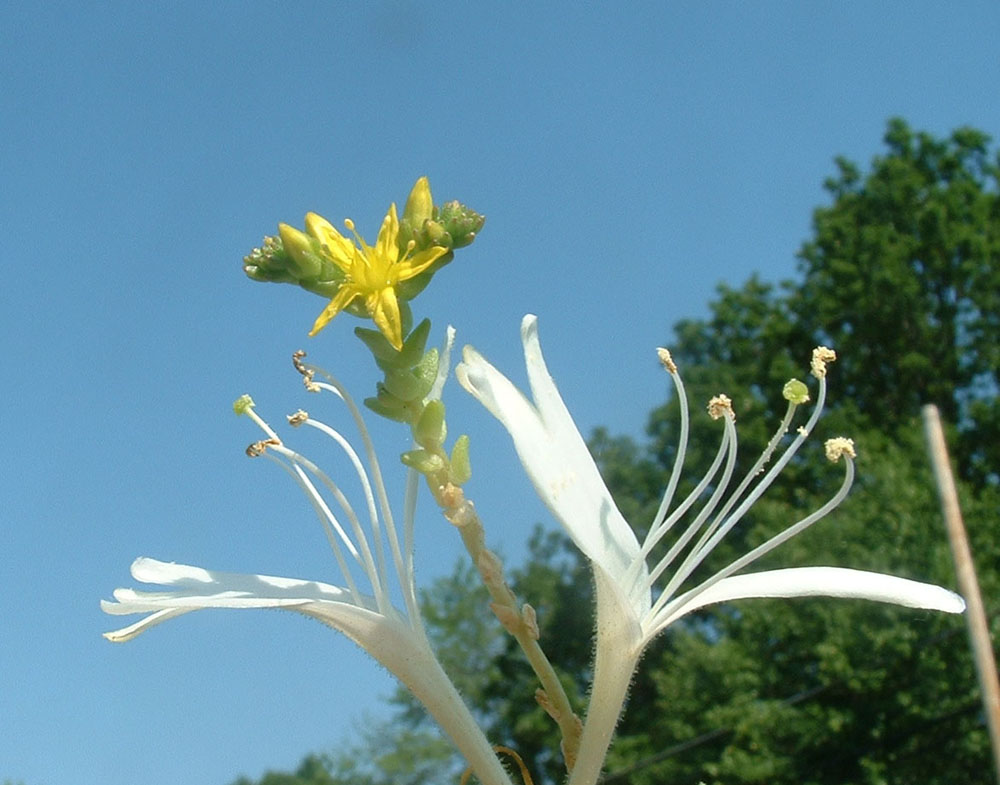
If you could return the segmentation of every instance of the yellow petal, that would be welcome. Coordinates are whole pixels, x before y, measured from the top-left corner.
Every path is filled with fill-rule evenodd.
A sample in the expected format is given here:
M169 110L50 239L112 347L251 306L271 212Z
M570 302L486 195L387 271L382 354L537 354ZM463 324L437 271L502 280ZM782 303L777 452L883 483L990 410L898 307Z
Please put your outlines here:
M339 289L334 297L317 318L312 328L309 333L310 337L314 336L321 330L345 307L359 294L356 288L346 283Z
M392 203L380 229L374 250L378 259L394 262L398 259L399 251L397 244L399 229L399 222L395 203Z
M399 352L402 348L402 328L400 311L395 291L392 287L386 287L376 295L374 307L370 309L373 320L381 332L394 348Z
M424 271L440 258L448 252L447 248L439 246L432 246L399 263L395 267L397 281L405 281L418 275Z
M323 217L315 213L309 212L304 219L307 231L321 242L327 249L331 259L344 272L348 273L355 249L354 244L347 238L342 235Z

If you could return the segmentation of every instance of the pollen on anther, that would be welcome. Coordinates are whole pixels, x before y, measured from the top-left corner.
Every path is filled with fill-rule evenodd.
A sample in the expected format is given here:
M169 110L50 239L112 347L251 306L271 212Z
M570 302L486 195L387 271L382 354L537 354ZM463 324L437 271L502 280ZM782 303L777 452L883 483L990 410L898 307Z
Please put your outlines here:
M656 350L660 362L667 371L671 373L677 373L677 368L668 349L660 347Z
M836 354L834 350L825 346L818 346L813 351L811 365L811 372L817 378L825 378L827 371L827 364L836 361Z
M845 437L837 437L829 439L825 443L825 453L828 460L835 462L845 455L851 458L856 458L856 453L853 440Z
M294 427L297 427L304 423L309 417L308 413L300 409L293 414L287 416L288 424Z
M260 456L264 454L268 446L277 445L282 443L278 440L270 437L269 439L258 441L251 444L246 448L246 455L251 458Z
M727 415L735 419L735 415L732 406L732 402L730 398L723 393L714 397L709 401L707 409L709 414L712 419L718 419Z

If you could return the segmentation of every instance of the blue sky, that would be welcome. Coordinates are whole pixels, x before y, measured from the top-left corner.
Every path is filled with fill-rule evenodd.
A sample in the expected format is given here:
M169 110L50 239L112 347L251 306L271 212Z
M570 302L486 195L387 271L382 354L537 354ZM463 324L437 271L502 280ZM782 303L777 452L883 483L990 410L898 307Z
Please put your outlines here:
M295 766L306 752L331 748L379 706L392 681L342 637L288 613L195 613L118 647L99 636L116 625L97 608L116 586L132 585L127 566L140 554L223 569L337 581L336 569L306 502L275 466L246 460L242 449L258 435L229 405L247 391L273 421L307 403L287 357L302 345L364 397L376 379L344 316L314 340L305 334L324 301L295 288L252 284L241 275L240 258L281 220L298 224L309 209L338 222L347 215L371 238L390 201L402 201L417 175L428 174L437 200L459 198L488 215L486 229L414 304L442 333L446 323L520 380L519 319L537 312L551 369L584 432L598 425L637 436L667 388L653 353L679 318L700 316L719 281L737 285L756 271L771 281L789 277L837 153L865 163L880 150L886 119L894 114L938 135L966 123L999 134L1000 5L981 3L593 3L48 3L15 2L0 7L5 46L0 58L0 221L5 292L0 312L6 453L0 480L0 776L30 785L225 784L240 774ZM516 563L533 522L548 522L498 425L454 384L446 395L451 429L472 436L476 475L469 487L496 545ZM417 575L424 582L448 570L460 554L456 536L425 504L418 522ZM402 477L390 456L407 446L401 429L374 429L394 489Z

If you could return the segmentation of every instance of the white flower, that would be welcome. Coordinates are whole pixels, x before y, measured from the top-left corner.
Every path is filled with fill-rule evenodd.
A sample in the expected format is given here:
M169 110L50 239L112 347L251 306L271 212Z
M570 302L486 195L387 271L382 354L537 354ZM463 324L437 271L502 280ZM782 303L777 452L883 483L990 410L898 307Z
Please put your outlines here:
M412 471L407 485L402 543L398 536L374 450L359 410L338 381L326 375L328 382L317 382L312 378L317 369L299 364L312 391L329 390L345 401L362 436L371 475L347 440L331 427L300 412L288 419L294 425L310 425L329 435L350 458L365 495L368 531L338 486L310 460L288 448L252 409L253 403L245 396L237 402L236 411L250 415L269 437L251 446L247 453L267 456L283 466L303 489L323 525L346 585L342 587L318 582L261 575L225 573L145 558L136 559L130 572L137 581L168 587L168 591L115 590L115 602L102 601L102 609L109 614L147 614L136 623L104 635L113 642L127 641L159 623L196 610L212 608L282 608L315 618L347 636L395 675L424 705L454 742L482 782L492 785L511 785L492 748L430 648L418 608L413 575L413 523L418 479ZM390 579L394 575L406 612L392 606ZM369 583L366 592L359 589L359 576ZM338 507L346 522L346 527L333 511ZM442 378L431 394L439 395ZM386 543L392 559L386 559Z
M569 780L570 785L589 785L596 782L635 667L644 647L669 625L689 613L710 604L743 598L814 596L861 598L956 613L964 610L964 600L943 588L876 573L830 567L784 569L733 575L825 515L844 498L854 476L850 451L836 451L846 459L846 478L840 490L827 504L701 583L680 594L680 587L772 482L811 431L821 411L825 395L825 362L833 360L828 349L820 359L819 398L812 416L769 471L762 471L787 429L796 405L790 402L788 413L765 452L733 493L724 500L736 458L736 433L731 410L717 397L712 414L724 420L724 437L713 465L689 497L668 514L684 459L688 428L685 392L668 354L664 364L678 386L682 417L679 453L660 509L641 545L616 506L545 365L538 339L536 318L528 314L522 322L521 333L532 400L528 400L513 384L469 346L455 372L461 384L504 425L538 494L592 564L596 587L597 638L593 688L578 759ZM712 484L715 490L663 557L648 563L652 550ZM681 559L670 578L661 580L670 565Z

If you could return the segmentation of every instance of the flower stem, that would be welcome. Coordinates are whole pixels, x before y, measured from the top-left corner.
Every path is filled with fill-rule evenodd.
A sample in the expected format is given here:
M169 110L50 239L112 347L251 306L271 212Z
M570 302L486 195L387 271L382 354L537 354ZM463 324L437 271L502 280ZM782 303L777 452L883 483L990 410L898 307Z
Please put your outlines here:
M466 499L460 487L449 484L440 487L434 495L446 519L458 528L464 544L491 597L491 608L507 631L515 638L540 682L542 690L535 695L539 703L556 722L562 735L561 747L567 771L572 773L579 754L582 724L572 707L557 674L538 642L538 630L533 609L526 605L520 609L516 597L503 577L501 560L485 546L484 528L472 502Z

